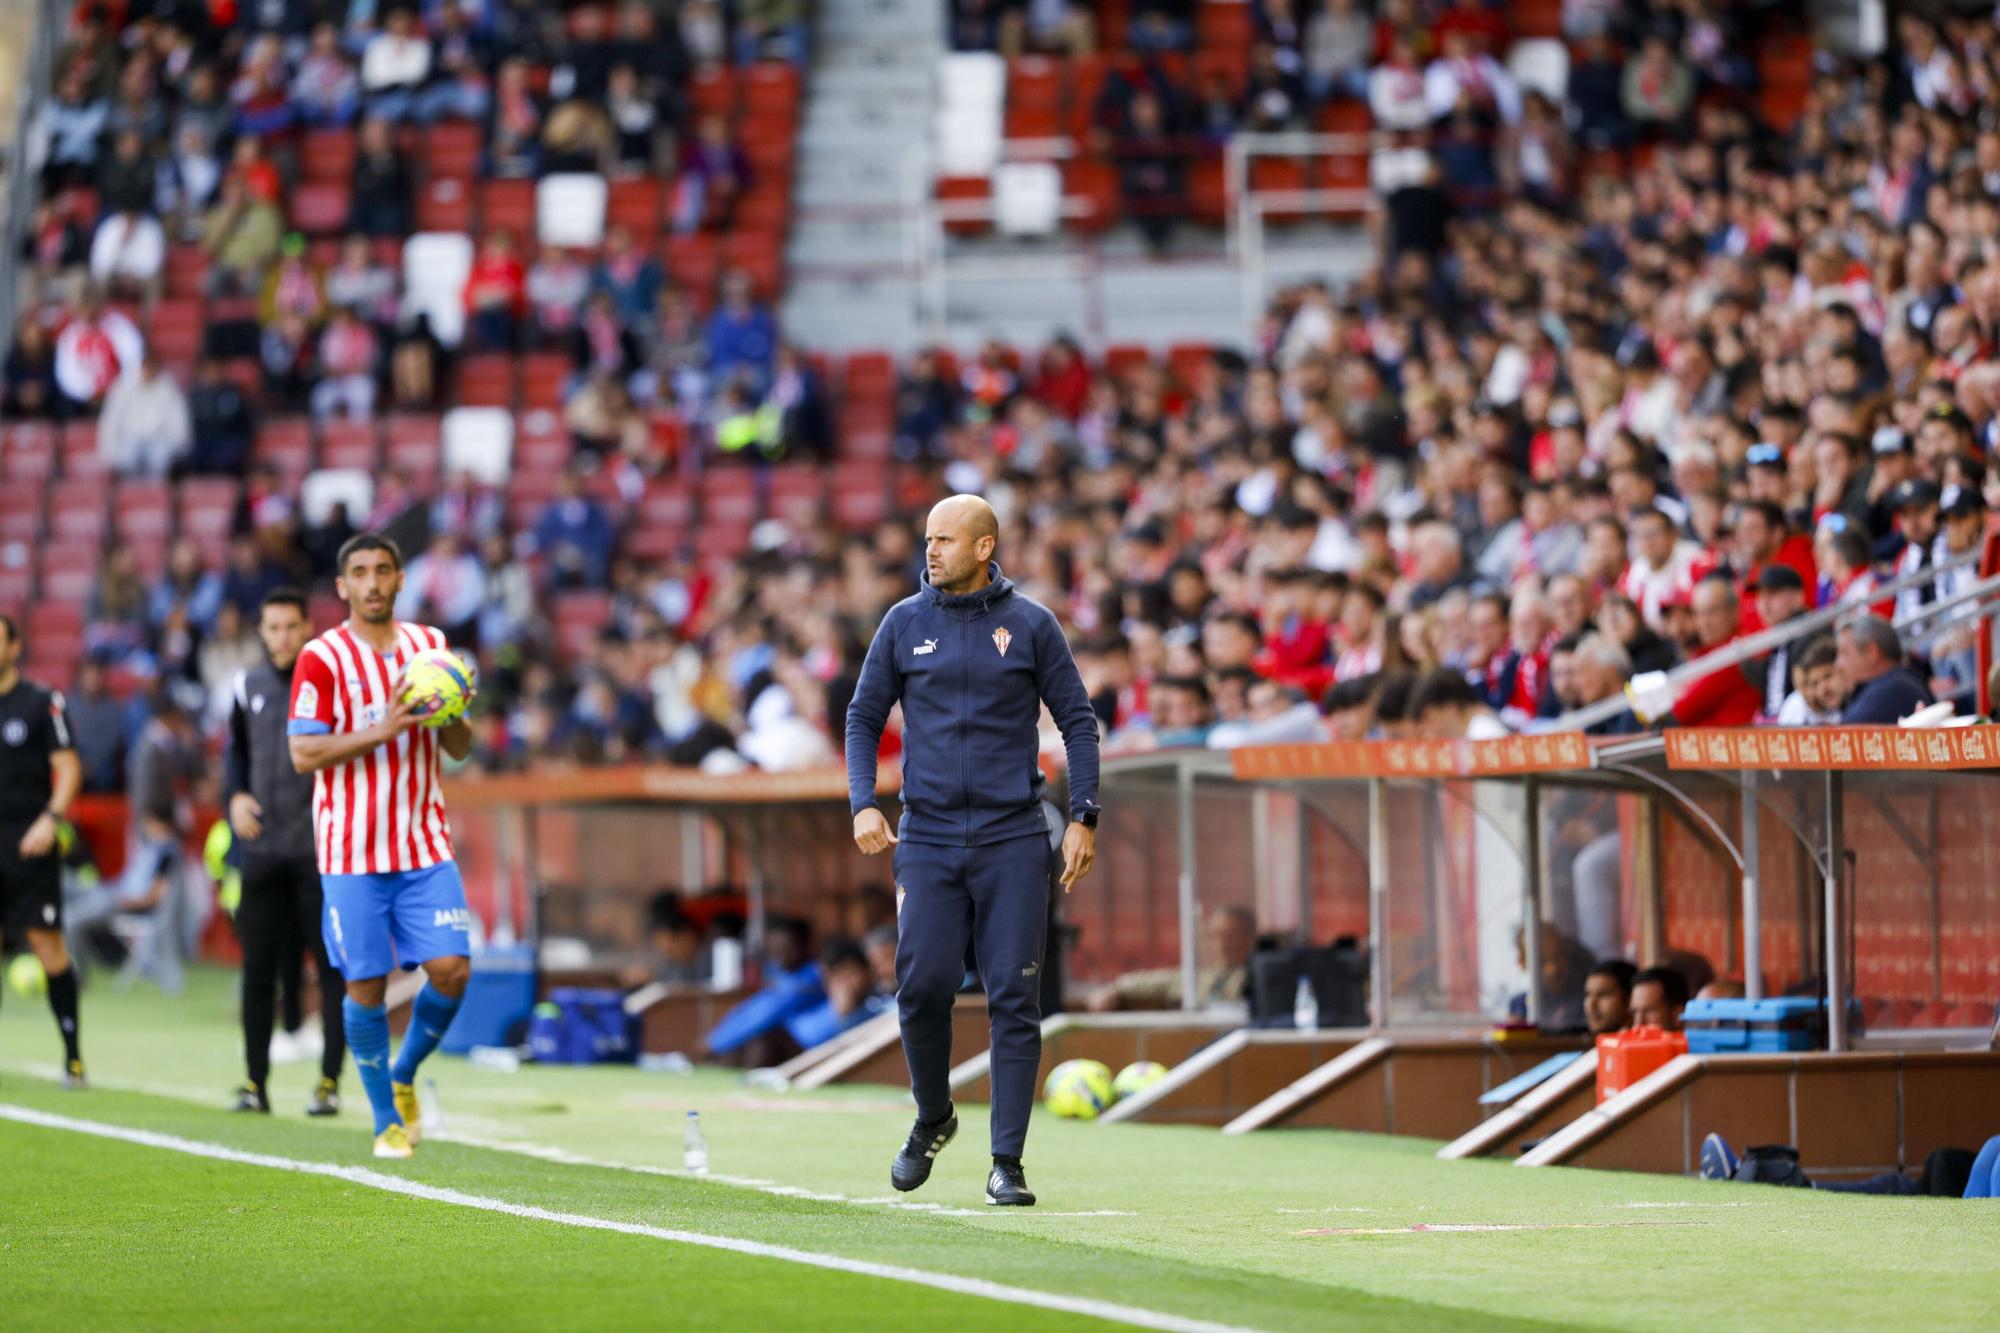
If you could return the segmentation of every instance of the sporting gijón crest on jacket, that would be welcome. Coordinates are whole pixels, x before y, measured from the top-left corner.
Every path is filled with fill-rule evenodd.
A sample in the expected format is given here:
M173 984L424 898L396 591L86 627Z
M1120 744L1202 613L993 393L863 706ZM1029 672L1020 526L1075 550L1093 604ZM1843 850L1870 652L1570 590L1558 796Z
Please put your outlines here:
M1038 804L1044 781L1037 763L1039 712L1044 701L1064 737L1069 766L1069 804L1072 817L1097 807L1097 723L1061 626L1051 611L1023 594L990 563L991 584L975 592L955 597L928 586L889 609L871 644L848 713L846 730L852 811L875 805L876 749L891 708L900 701L903 711L902 840L971 846L1045 832Z

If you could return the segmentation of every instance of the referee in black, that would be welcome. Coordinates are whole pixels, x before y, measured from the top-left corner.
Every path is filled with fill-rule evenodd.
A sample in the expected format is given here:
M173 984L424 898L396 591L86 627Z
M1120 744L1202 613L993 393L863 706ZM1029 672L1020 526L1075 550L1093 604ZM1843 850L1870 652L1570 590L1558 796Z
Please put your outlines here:
M327 957L321 928L322 890L316 860L312 814L313 776L296 772L290 756L287 721L294 665L312 633L304 596L294 588L278 588L265 595L257 629L267 661L238 675L234 683L225 760L225 794L242 876L242 893L235 924L244 953L242 1008L247 1076L232 1109L269 1113L267 1088L277 980L287 952L311 945L319 977L323 1046L320 1078L306 1111L311 1116L331 1116L339 1111L338 1080L345 1054L343 1019L344 982Z
M914 1190L928 1178L934 1158L959 1127L949 1092L952 1007L964 975L968 944L987 995L990 1020L991 1167L985 1198L992 1205L1033 1205L1020 1161L1041 1062L1040 980L1054 867L1042 807L1038 722L1045 703L1062 734L1068 761L1069 822L1062 842L1060 878L1065 891L1089 871L1094 857L1099 749L1096 719L1061 626L1052 613L1017 590L992 560L999 530L993 510L978 496L958 495L937 504L927 520L925 586L887 612L870 646L846 716L846 754L856 846L871 856L893 846L898 900L897 994L902 1037L919 1118L890 1172L896 1190ZM875 797L879 741L890 710L899 702L904 716L900 835L891 833Z
M85 1072L79 1049L78 986L62 930L61 868L57 847L59 829L81 786L81 768L62 695L24 680L18 666L23 643L15 620L0 613L0 948L18 947L24 940L41 964L47 980L47 995L65 1047L65 1085L75 1090L85 1087Z

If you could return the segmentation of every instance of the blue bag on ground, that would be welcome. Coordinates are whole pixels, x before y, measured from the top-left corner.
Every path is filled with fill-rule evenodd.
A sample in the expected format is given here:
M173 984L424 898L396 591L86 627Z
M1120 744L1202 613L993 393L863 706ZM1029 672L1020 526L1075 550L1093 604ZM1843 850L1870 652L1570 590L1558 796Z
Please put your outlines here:
M537 1007L530 1026L529 1043L538 1062L570 1064L631 1063L638 1051L638 1019L624 1010L624 993L613 989L565 988L553 989L547 1003Z
M519 1044L536 1000L536 954L531 945L483 950L471 957L471 972L464 999L440 1045L445 1053L464 1055L476 1046L511 1046Z

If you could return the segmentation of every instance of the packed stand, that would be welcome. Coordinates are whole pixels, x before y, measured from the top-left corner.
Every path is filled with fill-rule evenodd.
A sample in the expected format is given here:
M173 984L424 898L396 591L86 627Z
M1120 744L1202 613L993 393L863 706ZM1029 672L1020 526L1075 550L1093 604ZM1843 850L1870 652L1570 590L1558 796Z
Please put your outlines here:
M1443 192L1457 208L1490 208L1512 194L1553 202L1572 197L1582 176L1617 175L1633 153L1647 160L1659 144L1686 138L1725 110L1747 111L1788 132L1806 103L1812 56L1799 5L1754 6L1697 0L1677 4L1538 2L1502 5L1470 0L1118 0L1088 5L1062 0L1015 5L986 0L949 0L950 39L960 52L996 52L1006 58L1002 125L1011 160L1060 160L1071 227L1098 231L1126 218L1158 249L1185 223L1220 225L1231 205L1221 148L1237 135L1318 133L1309 152L1295 142L1250 156L1246 183L1254 190L1298 193L1264 215L1274 225L1318 219L1387 221L1405 239L1440 225L1428 195ZM954 172L948 152L940 198L985 198L995 182ZM977 232L983 224L961 217L953 229ZM1387 202L1386 219L1371 206L1371 192Z
M252 627L263 591L325 578L341 535L364 526L395 530L411 557L409 613L441 621L493 663L566 663L577 623L600 624L619 542L659 557L687 537L677 499L655 493L709 450L771 459L830 446L817 380L775 328L808 26L797 0L592 3L561 10L496 0L352 7L274 0L223 9L80 3L58 47L50 94L23 136L39 200L17 248L21 316L6 357L0 443L0 606L22 613L32 674L117 708L173 687L213 725L221 681L258 652ZM148 707L136 702L93 784L112 787ZM747 527L705 545L707 559L749 550Z

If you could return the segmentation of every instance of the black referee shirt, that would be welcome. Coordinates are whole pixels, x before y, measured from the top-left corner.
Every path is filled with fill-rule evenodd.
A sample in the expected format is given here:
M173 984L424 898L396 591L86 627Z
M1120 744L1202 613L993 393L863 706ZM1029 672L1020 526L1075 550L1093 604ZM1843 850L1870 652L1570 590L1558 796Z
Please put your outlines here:
M63 696L18 677L13 689L0 697L0 823L26 825L46 810L52 798L51 754L73 748L72 734Z

